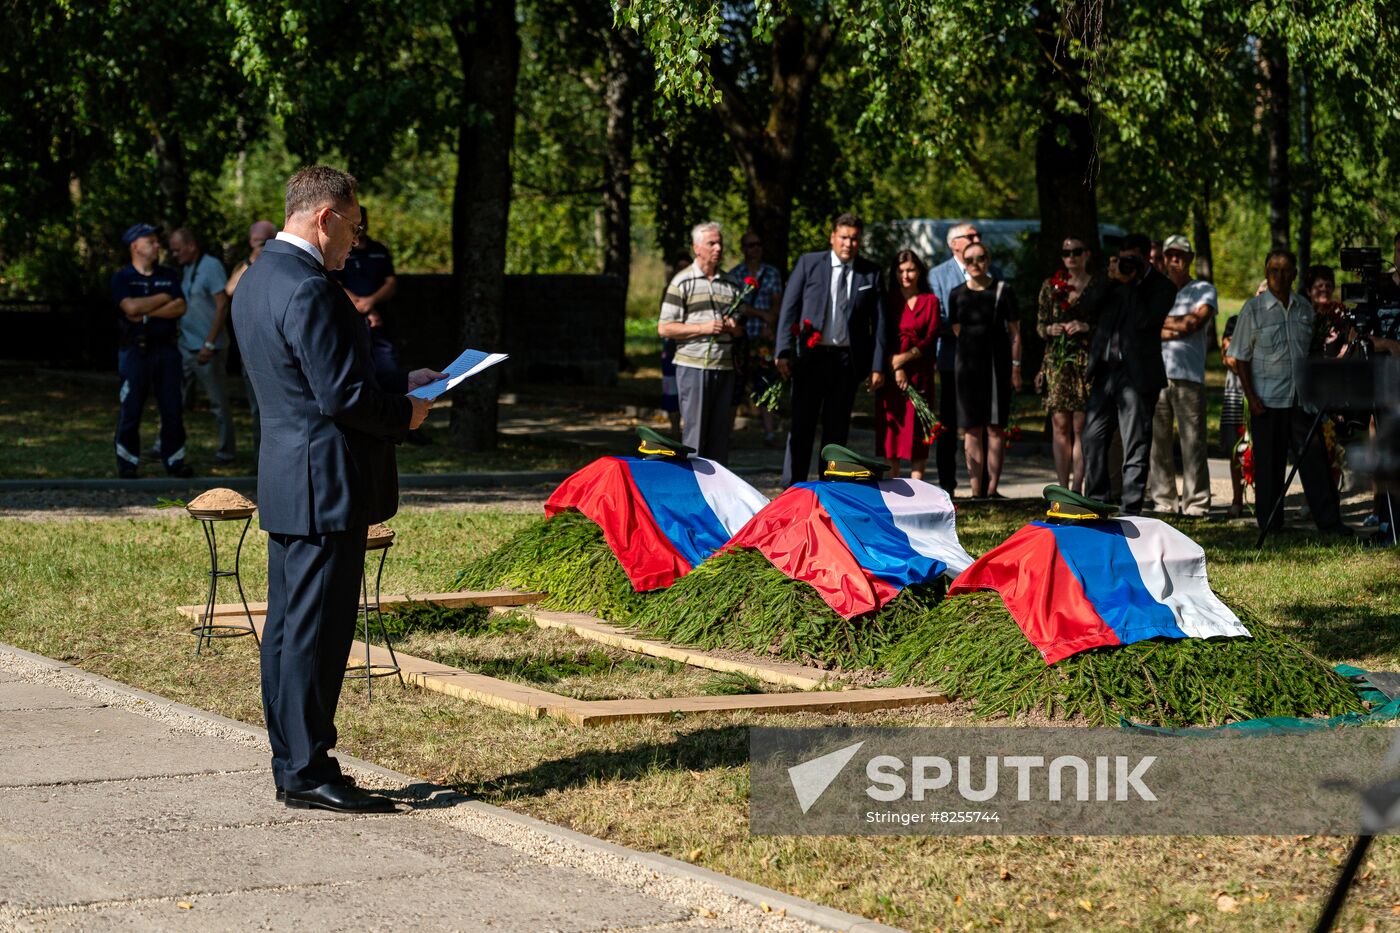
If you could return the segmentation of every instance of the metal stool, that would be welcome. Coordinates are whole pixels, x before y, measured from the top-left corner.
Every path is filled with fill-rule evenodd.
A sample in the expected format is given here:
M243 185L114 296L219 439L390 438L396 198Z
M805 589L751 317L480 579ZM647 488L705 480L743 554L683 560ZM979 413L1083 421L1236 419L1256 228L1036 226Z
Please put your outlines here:
M380 551L373 602L369 599L367 575L362 573L362 598L361 609L363 640L365 647L365 659L363 663L347 666L346 677L364 677L368 700L372 700L372 680L377 677L396 676L402 686L404 682L391 639L384 624L380 607L380 585L388 549L393 546L395 532L380 523L369 527L366 542L366 552ZM384 641L391 659L391 664L372 664L370 658L370 612L375 615Z
M239 572L242 546L256 507L251 501L230 490L219 489L209 491L196 498L186 508L190 516L200 522L205 535L210 557L209 583L204 611L199 624L188 632L196 637L196 657L200 654L203 644L216 638L229 638L250 635L260 644L243 589ZM218 580L226 577L234 579L245 614L247 625L213 622ZM222 569L219 563L215 522L243 520L235 555L233 569ZM225 497L221 501L228 502L231 498L236 504L221 506L201 505L201 499L206 504L216 500L215 494Z

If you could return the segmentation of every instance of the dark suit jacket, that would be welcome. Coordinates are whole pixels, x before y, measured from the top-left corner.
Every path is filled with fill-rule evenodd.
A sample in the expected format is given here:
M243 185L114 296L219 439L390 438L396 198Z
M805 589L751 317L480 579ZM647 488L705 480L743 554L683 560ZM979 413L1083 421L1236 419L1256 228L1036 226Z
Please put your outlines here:
M382 393L374 377L369 330L341 288L307 252L285 241L270 240L240 281L232 303L232 313L246 371L259 404L261 424L258 499L261 528L273 534L318 534L349 530L385 520L397 510L398 492L394 444L405 437L413 408L406 397Z
M1088 374L1091 379L1107 367L1103 357L1113 333L1121 325L1120 346L1123 366L1133 387L1143 393L1157 392L1168 386L1161 350L1161 331L1164 321L1174 302L1177 290L1170 279L1149 267L1147 274L1134 284L1114 283L1104 302L1092 343Z
M791 332L794 326L800 328L802 321L825 322L830 309L832 282L831 251L827 249L802 255L798 260L784 290L778 321L775 350L777 356L792 356L796 351L796 336ZM885 369L886 324L878 283L879 269L874 263L857 256L853 262L851 288L852 303L849 326L853 365L858 373L872 373Z

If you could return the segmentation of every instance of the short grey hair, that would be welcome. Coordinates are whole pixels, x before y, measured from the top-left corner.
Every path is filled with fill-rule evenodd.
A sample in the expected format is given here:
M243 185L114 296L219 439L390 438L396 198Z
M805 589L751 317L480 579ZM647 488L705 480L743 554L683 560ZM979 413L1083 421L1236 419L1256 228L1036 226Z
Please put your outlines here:
M722 226L717 222L711 221L707 221L695 225L691 231L691 240L692 246L698 244L703 236L709 232L722 233Z
M333 204L346 205L356 196L357 180L349 173L324 165L314 165L299 170L287 182L285 198L285 213L288 218L308 210L314 210Z
M975 224L968 222L960 222L950 227L945 236L945 243L951 251L953 241L964 234L971 229L975 229Z

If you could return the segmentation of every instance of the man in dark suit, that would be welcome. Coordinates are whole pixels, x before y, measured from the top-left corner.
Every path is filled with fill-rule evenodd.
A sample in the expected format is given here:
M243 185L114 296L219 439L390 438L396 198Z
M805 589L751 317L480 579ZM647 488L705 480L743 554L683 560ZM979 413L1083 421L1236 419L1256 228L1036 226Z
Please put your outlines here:
M1153 268L1148 260L1152 241L1142 233L1126 236L1117 259L1113 289L1105 304L1091 347L1088 374L1091 384L1082 443L1085 468L1085 496L1102 501L1109 495L1108 456L1112 430L1117 426L1123 442L1122 513L1140 515L1145 494L1152 436L1152 420L1159 392L1168 384L1161 352L1161 329L1178 291L1169 279Z
M261 417L258 494L261 527L269 536L268 608L261 646L262 689L277 795L290 807L356 812L392 812L392 801L354 788L328 753L336 743L335 714L355 626L368 526L396 513L398 494L394 445L426 418L430 402L382 391L376 381L368 329L341 287L326 274L341 267L360 229L354 177L330 167L314 166L297 172L287 183L285 229L265 245L257 262L249 267L235 293L232 311L249 380L259 401ZM441 375L421 369L409 376L410 389Z
M886 322L878 286L878 267L858 256L862 220L846 212L835 219L829 249L800 256L783 291L776 338L776 365L782 378L792 380L792 423L787 442L782 481L785 487L807 479L818 421L821 425L821 445L846 445L857 387L868 376L872 390L881 387L885 365Z

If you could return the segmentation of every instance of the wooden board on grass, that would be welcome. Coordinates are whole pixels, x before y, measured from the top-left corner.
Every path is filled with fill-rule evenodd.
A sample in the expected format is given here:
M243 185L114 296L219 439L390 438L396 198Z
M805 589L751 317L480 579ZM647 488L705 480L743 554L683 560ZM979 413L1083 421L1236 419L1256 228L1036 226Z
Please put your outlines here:
M381 608L387 609L413 603L428 603L444 608L460 608L528 605L543 598L545 594L512 590L493 590L411 594L383 594L380 599ZM246 618L242 603L223 603L215 605L211 617L216 620L228 617ZM179 613L198 622L204 617L205 605L177 606ZM247 609L255 616L266 615L267 602L250 602Z
M736 660L706 651L646 640L630 634L620 627L586 614L529 608L513 610L533 619L539 627L569 630L583 638L631 652L679 662L692 666L724 673L738 673L764 682L806 690L817 689L827 684L831 678L830 673L817 668L777 661Z

